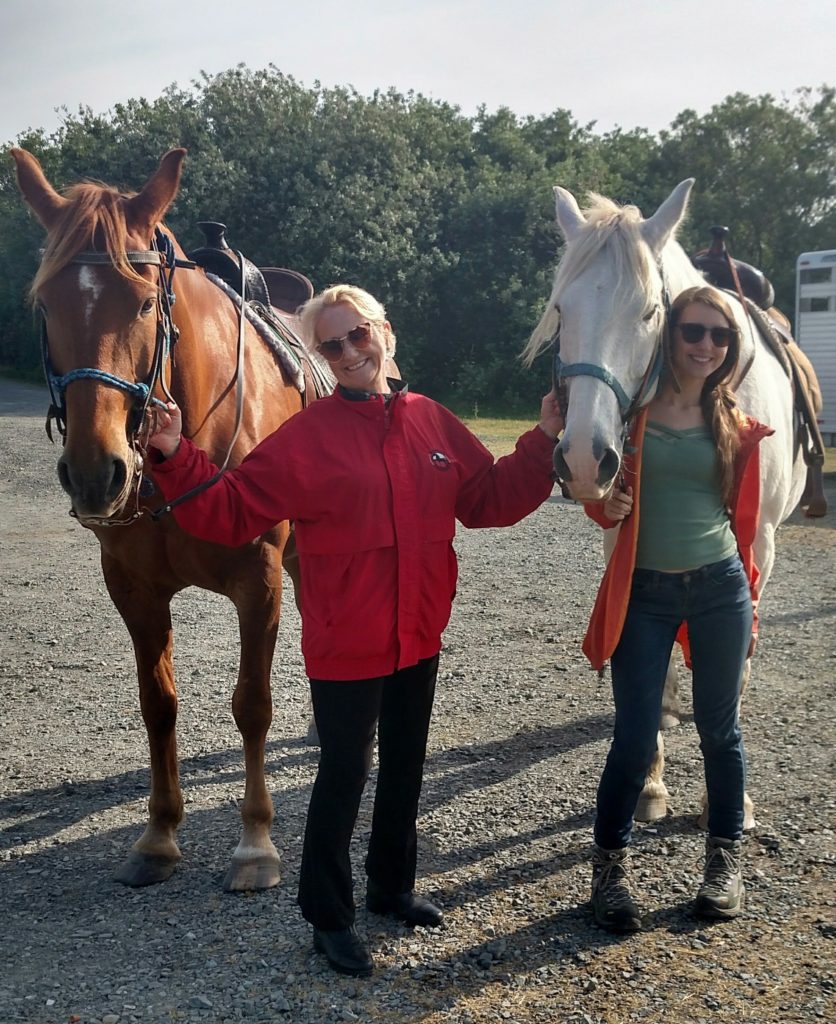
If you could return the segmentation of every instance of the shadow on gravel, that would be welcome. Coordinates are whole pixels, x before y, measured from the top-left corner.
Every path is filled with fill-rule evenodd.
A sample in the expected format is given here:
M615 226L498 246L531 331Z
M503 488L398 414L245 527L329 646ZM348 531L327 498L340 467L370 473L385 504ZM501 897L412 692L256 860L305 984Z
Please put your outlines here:
M18 822L0 827L0 850L9 847L9 834L16 836L15 843L43 839L87 817L120 805L148 798L151 774L144 768L102 779L69 781L57 786L18 792L0 800L0 818L17 817ZM225 751L184 759L180 762L181 784L185 795L191 788L224 785L240 782L243 790L244 774L241 748L230 748ZM284 768L310 761L311 751L303 739L278 741L268 746L268 751L296 749L295 753L272 762L268 759L265 767L267 776L278 774Z
M501 783L542 760L561 754L606 735L612 726L609 716L592 716L584 720L557 727L520 732L507 739L442 751L428 757L422 811L426 813L466 793ZM17 822L0 826L0 850L19 843L44 839L93 814L147 797L150 783L148 768L94 780L72 780L57 786L18 792L0 800L0 821L15 816ZM209 787L244 782L241 748L235 748L183 760L179 763L184 794L194 787ZM268 777L278 775L285 769L316 760L316 752L302 739L283 739L268 743L265 770ZM296 799L300 793L291 790L282 792L282 801ZM296 752L278 757L270 756L290 749ZM373 790L373 778L366 791L367 798Z
M426 761L424 794L422 798L422 810L431 810L442 801L446 802L469 790L477 790L510 779L542 761L568 753L588 744L611 736L613 719L611 714L590 716L563 724L531 730L521 730L510 736L487 742L452 748L432 754ZM433 786L433 777L456 772L451 781L449 774L445 779L443 793Z

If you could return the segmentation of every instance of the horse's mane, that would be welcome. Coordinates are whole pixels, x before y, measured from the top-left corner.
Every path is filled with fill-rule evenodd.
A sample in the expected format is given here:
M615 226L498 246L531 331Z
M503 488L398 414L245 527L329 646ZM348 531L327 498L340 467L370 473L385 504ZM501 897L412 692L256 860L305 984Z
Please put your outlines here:
M615 264L618 282L616 301L637 295L646 295L646 312L653 308L655 292L658 288L648 247L641 238L639 229L643 219L640 210L634 205L621 206L610 199L595 193L590 193L590 206L583 210L586 222L579 235L565 248L557 268L551 294L545 311L523 351L522 357L526 365L530 365L534 358L550 344L559 326L559 300L563 290L585 270L606 246L611 253Z
M64 195L67 202L50 228L41 264L30 289L30 294L34 298L43 285L72 262L79 252L101 246L110 255L114 268L126 278L137 281L141 279L128 262L126 254L127 226L124 202L133 194L124 194L109 186L92 182L85 182L72 186Z

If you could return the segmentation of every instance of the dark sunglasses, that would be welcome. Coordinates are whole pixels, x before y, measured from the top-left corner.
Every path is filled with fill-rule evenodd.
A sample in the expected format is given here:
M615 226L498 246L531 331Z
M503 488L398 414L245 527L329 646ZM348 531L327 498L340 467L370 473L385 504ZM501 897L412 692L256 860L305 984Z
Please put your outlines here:
M316 350L328 361L334 363L339 361L343 357L345 341L349 341L355 349L363 350L368 347L372 338L370 322L366 322L356 326L341 338L332 339L321 342L316 346Z
M694 322L682 322L677 325L683 341L689 344L697 344L702 340L706 332L710 334L713 344L718 347L728 347L735 337L737 332L729 327L709 326Z

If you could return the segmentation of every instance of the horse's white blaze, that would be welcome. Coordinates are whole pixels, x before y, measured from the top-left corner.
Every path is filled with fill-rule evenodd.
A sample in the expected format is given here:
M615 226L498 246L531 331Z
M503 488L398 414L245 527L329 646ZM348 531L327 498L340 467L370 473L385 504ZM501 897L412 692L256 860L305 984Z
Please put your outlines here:
M78 286L83 297L82 312L84 326L89 327L95 306L99 299L103 289L102 283L97 279L95 266L83 265L79 267L79 277Z

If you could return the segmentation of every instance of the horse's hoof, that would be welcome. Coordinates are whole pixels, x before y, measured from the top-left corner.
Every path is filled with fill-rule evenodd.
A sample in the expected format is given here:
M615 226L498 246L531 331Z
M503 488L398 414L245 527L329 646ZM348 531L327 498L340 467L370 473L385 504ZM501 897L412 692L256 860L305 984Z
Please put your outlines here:
M677 727L681 725L680 717L673 713L669 712L663 712L660 719L660 726L661 730L666 731Z
M814 499L807 507L804 511L805 516L809 518L817 518L824 517L827 513L827 504L825 500L818 501Z
M754 814L754 805L748 793L744 793L744 809L743 832L750 832L754 830L757 825Z
M223 887L226 892L235 892L258 891L276 887L281 879L280 867L278 861L267 857L263 857L251 861L238 863L233 860L224 878Z
M126 860L116 873L115 878L119 883L131 887L143 887L166 881L173 873L179 859L166 856L143 854L132 850Z
M634 816L635 820L644 823L651 822L665 817L667 813L667 802L665 798L660 796L656 796L646 797L640 796Z
M319 736L314 717L311 717L306 734L306 744L310 746L319 746Z

